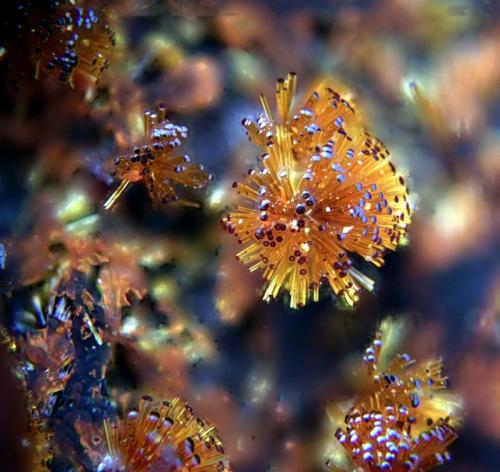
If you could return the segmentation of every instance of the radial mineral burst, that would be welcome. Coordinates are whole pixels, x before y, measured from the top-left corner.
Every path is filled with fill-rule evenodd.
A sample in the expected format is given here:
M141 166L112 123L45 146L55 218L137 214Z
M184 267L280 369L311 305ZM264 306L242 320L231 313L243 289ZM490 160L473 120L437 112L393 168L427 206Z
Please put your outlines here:
M441 419L446 418L450 425L457 429L461 422L462 400L458 394L448 391L448 379L443 372L443 361L439 358L433 358L422 361L417 361L408 354L396 354L390 359L383 359L384 346L387 340L387 331L393 322L389 319L383 321L372 342L366 350L363 358L366 368L368 391L365 395L360 395L356 402L356 408L365 411L380 409L392 404L403 405L411 420L412 428L415 433L420 433Z
M7 59L11 54L13 63L21 63L28 57L34 65L34 75L36 79L44 72L55 72L60 80L72 84L77 74L93 82L97 81L108 64L115 42L114 34L109 25L105 11L100 8L93 8L85 6L78 6L75 1L53 0L40 2L26 1L18 2L15 22L16 34L11 44L7 43ZM17 73L24 76L24 71L14 64ZM24 56L20 56L21 51Z
M449 460L450 456L447 449L457 436L456 430L445 421L441 420L436 424L418 435L413 434L412 427L404 413L395 405L388 405L381 410L376 410L360 415L354 415L349 417L346 428L337 430L336 437L349 454L353 465L346 469L329 464L333 471L350 471L363 472L385 471L400 472L415 471L422 472L427 471Z
M230 467L221 442L214 427L194 415L192 410L184 401L177 397L157 405L152 398L147 396L142 398L138 409L129 410L126 417L115 422L106 420L104 426L108 451L96 470L100 472L109 471L139 472L161 471L180 472L230 472Z
M266 284L263 298L267 301L278 296L280 289L289 292L291 308L303 306L311 297L317 302L321 284L327 284L351 306L358 300L357 293L361 286L371 290L374 282L353 266L350 254L356 254L377 266L382 266L386 249L395 250L404 235L412 213L404 178L397 173L385 145L360 126L360 120L351 104L330 88L323 86L314 91L296 113L291 112L297 79L293 73L285 80L279 80L276 87L277 118L273 114L267 98L260 96L264 113L255 121L246 118L243 122L250 140L262 150L258 168L250 170L245 180L232 184L243 201L222 220L223 228L235 235L244 247L236 256L253 271L262 271Z
M399 354L389 359L388 355L391 333L395 324L392 320L384 320L374 339L366 350L362 360L366 363L367 391L355 398L343 419L331 417L338 428L335 435L338 442L332 446L334 460L327 464L335 471L426 471L450 459L447 448L457 437L461 419L462 403L459 396L446 390L448 381L442 372L442 363L439 359L417 362L407 354ZM339 444L344 450L339 454Z
M205 187L208 182L212 177L204 170L202 165L191 163L190 156L177 153L177 149L187 137L188 131L186 127L173 124L166 117L166 108L160 104L154 112L148 111L144 112L144 131L146 142L142 147L135 147L131 154L119 156L115 161L115 174L121 181L119 186L108 199L103 206L107 209L111 208L130 183L143 181L154 204L165 203L172 201L187 205L197 205L184 200L179 200L175 187L177 185L198 189Z

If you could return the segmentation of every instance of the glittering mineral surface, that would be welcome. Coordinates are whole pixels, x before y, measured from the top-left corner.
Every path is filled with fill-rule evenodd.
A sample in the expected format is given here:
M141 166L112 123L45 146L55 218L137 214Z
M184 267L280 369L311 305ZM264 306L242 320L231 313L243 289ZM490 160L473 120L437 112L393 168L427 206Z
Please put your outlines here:
M438 470L457 472L498 472L500 461L500 48L500 3L494 0L10 0L0 4L0 472L182 471L291 472Z

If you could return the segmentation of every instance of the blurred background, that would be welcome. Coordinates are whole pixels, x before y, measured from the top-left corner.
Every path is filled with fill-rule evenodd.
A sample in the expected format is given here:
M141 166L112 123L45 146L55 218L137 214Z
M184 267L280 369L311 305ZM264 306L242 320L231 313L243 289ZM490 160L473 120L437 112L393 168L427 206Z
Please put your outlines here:
M321 471L334 434L325 410L331 400L348 397L356 389L351 371L381 320L388 315L407 317L411 333L402 349L421 359L441 354L452 389L464 395L466 425L451 450L453 461L441 468L450 471L496 471L500 462L500 3L495 0L308 0L230 1L216 0L127 0L106 2L118 41L111 64L95 88L74 89L47 76L14 90L4 79L0 114L0 237L8 254L1 272L0 290L16 292L15 300L2 303L2 317L19 331L28 330L24 303L40 265L56 264L54 253L46 254L51 233L92 235L120 253L121 270L133 279L129 306L124 306L120 340L113 346L113 361L106 378L116 402L145 393L185 396L199 413L218 426L235 471ZM349 91L370 127L389 147L397 167L407 174L416 211L406 245L388 256L384 268L362 267L377 283L374 293L363 292L358 306L348 310L329 294L298 311L290 310L283 299L267 304L259 300L260 278L235 260L236 242L221 231L218 221L234 198L230 184L254 165L258 150L247 140L240 120L260 113L258 94L272 95L276 78L297 71L299 97L315 79L329 75L342 91ZM113 212L105 214L101 204L116 186L110 174L114 159L137 131L143 110L163 102L173 122L189 127L188 152L216 176L206 191L192 193L202 208L152 207L144 188L133 186ZM2 409L0 421L3 425L13 422ZM3 391L2 404L12 395Z

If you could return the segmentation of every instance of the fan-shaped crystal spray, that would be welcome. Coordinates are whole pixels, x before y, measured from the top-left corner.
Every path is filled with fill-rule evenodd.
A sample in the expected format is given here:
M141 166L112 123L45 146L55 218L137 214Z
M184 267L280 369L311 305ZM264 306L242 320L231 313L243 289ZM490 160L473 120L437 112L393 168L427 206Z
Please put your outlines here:
M15 25L16 33L13 39L7 43L7 58L13 62L12 66L18 75L24 75L25 71L18 66L26 59L32 60L35 79L43 73L56 73L61 81L73 84L76 75L80 74L83 78L94 82L98 81L103 72L108 66L115 43L115 36L109 25L106 12L102 9L76 6L74 1L61 0L49 2L17 2L17 7Z
M138 408L129 410L126 417L114 422L106 420L104 426L108 451L96 470L100 472L109 471L141 472L151 471L208 472L230 472L230 467L221 442L214 427L194 415L192 409L182 400L177 397L157 405L151 397L143 397Z
M394 250L400 242L410 221L411 211L404 179L396 171L385 145L359 126L359 119L350 103L330 88L318 88L295 114L291 112L296 80L293 73L285 80L279 80L276 87L277 118L273 114L267 99L261 96L264 113L255 121L244 119L243 124L251 141L262 150L258 168L250 170L245 180L233 184L242 202L222 220L223 227L236 236L243 248L236 256L253 271L262 271L265 280L264 301L277 297L281 290L290 293L290 307L301 307L311 298L318 301L320 284L327 284L351 306L358 299L357 293L361 286L371 290L374 282L354 267L350 254L356 254L377 266L382 266L386 249Z
M204 188L212 176L205 171L201 165L192 163L188 155L179 154L177 148L187 139L188 131L186 127L174 125L166 117L166 110L163 105L159 105L155 112L146 111L144 115L144 129L146 142L143 146L134 148L132 153L118 157L115 161L115 174L121 181L119 186L108 199L103 206L107 209L111 208L120 196L131 183L143 181L154 204L173 201L188 205L197 205L184 200L179 200L175 187L179 185L197 189Z
M351 471L362 472L386 471L401 472L413 471L424 472L451 459L447 449L457 436L456 430L443 420L418 435L413 434L412 427L405 414L398 405L394 404L362 415L355 415L348 418L346 428L337 430L336 438L346 450L352 460L352 466L346 469L330 464L332 471Z
M389 360L387 354L391 347L391 331L398 326L391 320L384 320L373 341L366 350L363 360L366 365L366 374L367 391L355 398L343 419L332 414L332 419L338 428L335 434L337 442L333 447L333 459L327 464L335 471L427 471L450 459L447 449L456 438L461 421L462 403L459 396L446 390L448 381L442 372L441 360L415 361L407 354L397 354ZM339 412L342 408L337 404L336 408Z

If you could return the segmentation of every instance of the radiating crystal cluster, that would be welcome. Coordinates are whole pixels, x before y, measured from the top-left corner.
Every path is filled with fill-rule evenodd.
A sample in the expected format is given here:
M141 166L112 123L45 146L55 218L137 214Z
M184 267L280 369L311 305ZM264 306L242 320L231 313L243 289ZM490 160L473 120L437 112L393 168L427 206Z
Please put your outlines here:
M35 78L39 78L41 74L54 72L62 82L73 84L76 75L80 74L92 82L96 82L100 77L109 64L109 60L115 45L115 36L110 27L104 10L85 6L79 6L68 0L35 3L30 1L18 2L17 13L18 18L16 23L18 43L7 45L7 55L19 55L19 46L25 44L23 60L30 57L34 65L34 72ZM25 73L18 69L19 74Z
M148 111L144 112L144 134L146 143L140 147L135 147L131 154L119 156L115 161L115 175L121 182L119 186L104 204L106 209L111 208L130 183L142 181L145 185L152 200L155 204L174 201L183 204L192 204L180 199L174 186L179 185L197 189L205 187L211 178L210 174L206 173L201 165L192 163L189 156L178 153L177 148L186 140L188 131L186 127L173 124L166 117L166 108L160 104L154 112Z
M457 432L445 421L441 421L418 435L414 434L403 409L393 405L361 415L352 415L347 419L347 429L338 431L336 435L337 440L343 445L351 457L355 471L393 471L397 472L410 471L427 471L449 460L450 456L447 450L449 446L457 437ZM332 470L344 470L333 466Z
M279 80L276 87L277 118L273 114L267 99L260 96L264 112L256 121L245 119L243 124L251 141L262 150L257 168L251 169L244 180L232 184L243 201L222 220L223 228L235 235L244 247L236 256L253 271L260 270L266 282L263 299L276 298L282 289L290 294L290 307L301 307L311 299L318 301L321 284L327 284L351 306L357 299L357 293L361 286L371 290L373 282L354 267L351 254L356 254L377 266L382 266L386 249L394 250L400 242L410 221L411 210L404 178L397 173L384 144L358 125L359 120L351 104L330 88L318 88L294 114L292 110L296 79L291 73L286 80Z
M0 33L0 70L5 69L4 105L0 107L0 139L6 159L0 161L0 380L2 381L3 410L0 408L0 472L230 472L231 470L302 472L320 468L337 472L425 472L449 461L462 424L462 398L449 389L441 358L424 355L420 361L398 349L404 322L384 320L348 379L343 376L353 366L351 345L365 332L375 313L400 308L424 321L413 333L416 358L445 339L440 337L460 315L462 342L454 373L481 438L497 441L497 283L486 285L473 258L461 248L496 248L494 202L499 148L483 105L494 96L500 72L500 43L489 27L472 50L473 59L443 62L441 83L409 87L422 119L416 120L400 86L406 82L404 54L416 52L429 78L447 44L415 21L435 25L433 2L412 2L420 7L402 8L404 2L339 6L327 20L317 15L317 5L278 11L270 1L17 0L3 2ZM329 294L351 309L375 284L367 270L374 272L386 262L387 253L405 244L414 209L404 172L397 168L388 148L371 130L350 93L331 78L318 82L296 101L297 74L277 80L274 102L261 95L259 116L241 120L251 145L235 140L226 117L242 114L257 89L264 87L270 64L275 71L296 69L314 75L314 63L324 70L326 54L333 44L335 58L356 86L377 97L377 115L402 120L393 127L382 122L378 129L390 134L394 149L404 149L408 156L421 156L416 174L430 168L434 174L419 190L425 204L413 237L412 264L391 264L391 292L385 289L376 310L368 303L347 320L329 316L331 304L317 304L313 318L283 316L289 308L278 303L262 305L283 296L291 308L298 309ZM231 185L224 181L211 194L200 195L213 177L183 150L188 147L188 127L171 122L194 123L199 144L213 159L209 169L233 173L243 160L230 158L249 148L255 157L248 173ZM472 299L456 314L454 297L436 300L467 268L467 282L460 300ZM332 425L324 438L314 409L334 394L337 400L327 406ZM490 286L491 300L473 317L478 297L475 285ZM471 454L461 466L464 470L495 462ZM402 47L385 47L388 35L404 39ZM231 243L221 248L220 222ZM210 422L193 411L190 403L209 413ZM458 70L478 70L464 81ZM424 144L417 124L430 131ZM453 248L448 257L438 257L444 246ZM423 150L422 144L435 145L434 153ZM143 211L150 199L156 212ZM205 206L204 212L181 209Z
M157 471L230 472L229 463L215 428L203 420L195 416L192 410L186 402L177 397L157 404L151 397L142 397L138 408L129 410L125 416L115 421L105 420L104 428L106 437L107 451L97 468L98 472L113 471L136 472Z
M441 360L417 362L407 354L397 355L390 360L383 359L384 342L390 323L386 319L377 333L374 340L366 350L363 359L366 365L367 391L355 398L344 419L344 424L339 426L335 434L336 438L347 454L352 466L347 468L333 461L328 464L335 471L349 470L362 471L426 471L450 459L447 449L457 437L461 418L461 400L457 395L447 391L447 378L443 376Z

